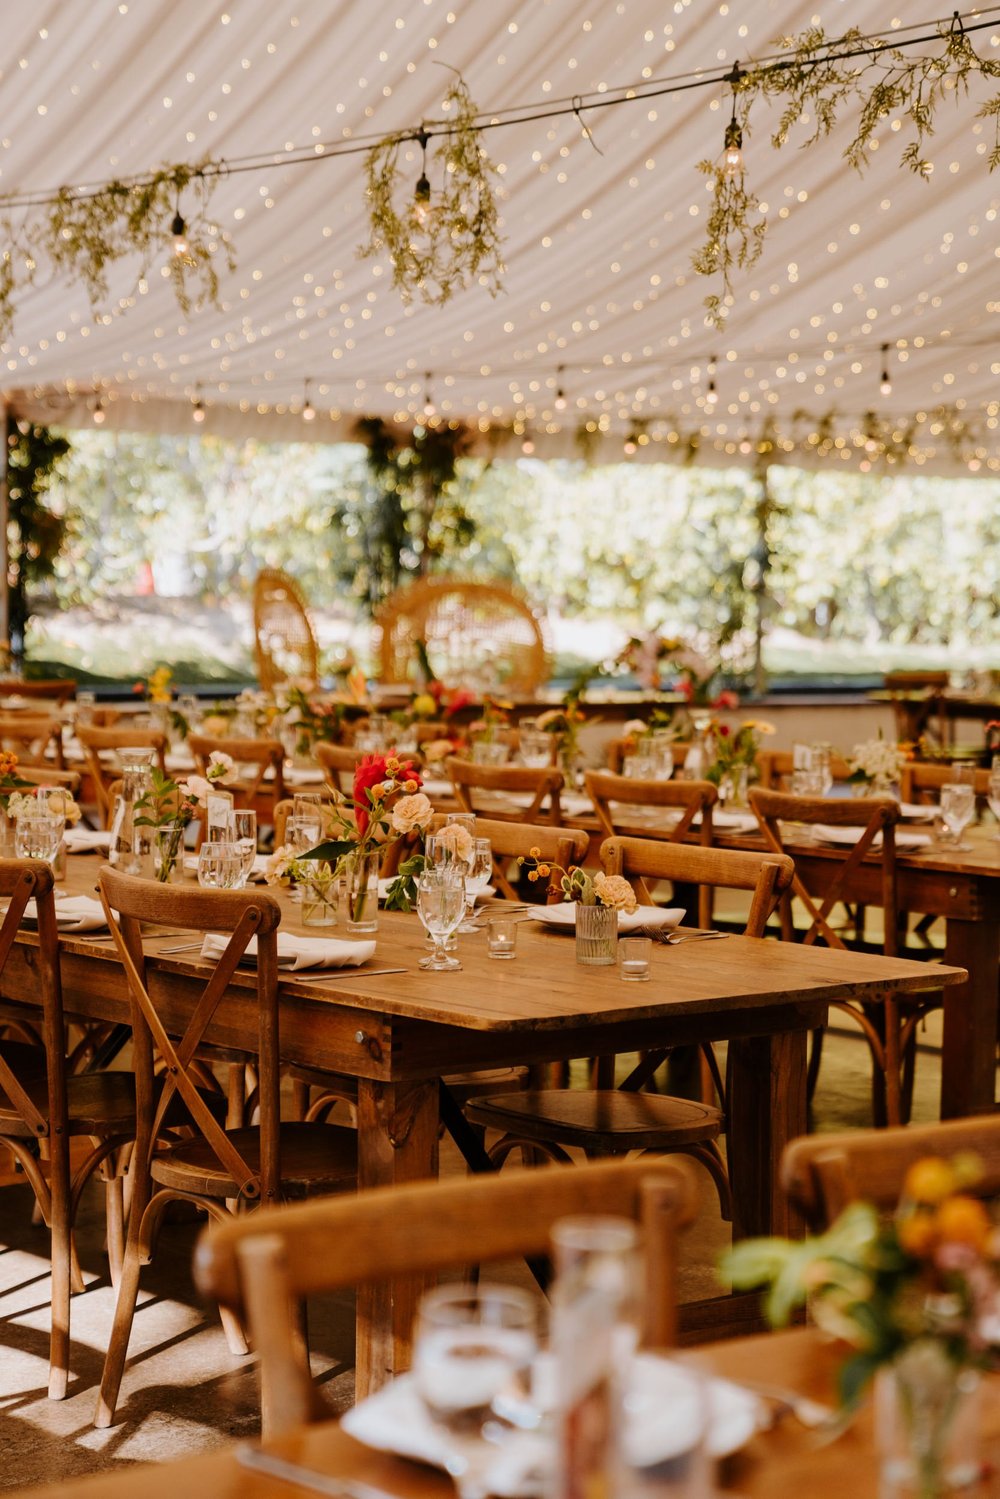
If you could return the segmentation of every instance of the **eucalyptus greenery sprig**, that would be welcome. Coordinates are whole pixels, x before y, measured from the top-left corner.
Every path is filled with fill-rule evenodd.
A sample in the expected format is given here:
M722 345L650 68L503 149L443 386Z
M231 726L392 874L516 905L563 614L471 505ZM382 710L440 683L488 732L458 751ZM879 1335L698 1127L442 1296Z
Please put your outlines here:
M231 239L207 214L210 202L225 165L207 160L196 164L172 164L138 179L114 179L88 191L64 186L50 199L24 207L16 194L0 197L0 229L8 245L0 258L0 340L7 338L13 327L16 295L21 288L35 283L46 269L83 284L94 310L109 297L109 270L123 259L135 264L135 288L149 277L158 261L167 268L177 302L185 315L209 303L219 306L219 265L234 271L237 259ZM187 199L183 201L185 254L176 255L173 225L186 191Z
M386 253L392 266L392 283L407 304L417 295L426 303L440 305L478 278L495 297L501 290L504 267L494 178L497 171L483 145L476 106L461 75L457 73L444 98L445 122L431 122L418 137L423 145L436 138L431 165L439 170L442 186L425 198L415 197L412 180L401 181L401 149L415 138L413 132L391 134L371 148L365 159L369 236L356 252L362 259Z
M925 152L940 109L947 99L968 95L973 79L1000 79L1000 60L979 54L956 13L950 23L938 23L939 43L930 51L911 53L853 28L834 40L819 26L779 39L780 59L738 70L733 104L742 139L749 136L751 108L757 98L780 102L783 107L770 142L775 149L783 148L801 122L812 126L802 144L805 148L830 134L848 112L856 111L852 132L842 154L850 166L861 173L869 164L882 123L894 115L907 125L910 135L901 152L901 164L927 181L934 169ZM752 267L762 252L767 227L756 196L746 188L742 171L732 174L720 163L704 160L698 166L712 181L712 202L704 242L692 258L693 269L700 275L722 277L722 291L705 298L706 323L722 328L731 302L733 271ZM1000 165L1000 96L998 92L979 107L977 117L993 120L995 136L987 161L990 172Z

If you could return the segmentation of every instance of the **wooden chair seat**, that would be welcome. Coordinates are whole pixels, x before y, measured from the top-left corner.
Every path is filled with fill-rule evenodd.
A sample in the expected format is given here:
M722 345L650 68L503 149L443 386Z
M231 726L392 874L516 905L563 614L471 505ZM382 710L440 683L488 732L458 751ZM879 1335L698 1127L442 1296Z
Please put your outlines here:
M81 1073L68 1077L66 1084L68 1132L70 1136L130 1136L135 1129L136 1111L135 1081L131 1072L109 1072ZM33 1136L35 1132L20 1115L7 1095L0 1088L0 1136ZM46 1080L43 1060L41 1073L34 1075L17 1074L26 1095L42 1111L46 1103ZM181 1100L175 1097L165 1115L163 1122L165 1128L175 1128L190 1122L190 1117ZM225 1111L225 1099L220 1095L202 1092L202 1100L213 1113L222 1116ZM9 1061L12 1048L4 1045L4 1059ZM26 1054L37 1049L24 1046Z
M357 1136L353 1130L338 1126L292 1122L281 1125L281 1188L283 1197L296 1197L313 1193L352 1189L356 1186ZM223 1169L209 1142L202 1137L178 1143L151 1161L150 1172L152 1180L175 1191L229 1199L238 1198L239 1188L231 1174ZM254 1170L260 1170L260 1131L254 1127L225 1131L245 1162Z
M723 1126L722 1111L704 1103L649 1093L601 1089L588 1090L548 1089L477 1099L467 1105L471 1121L537 1142L558 1137L559 1144L603 1155L623 1154L633 1150L675 1151L682 1146L717 1140Z

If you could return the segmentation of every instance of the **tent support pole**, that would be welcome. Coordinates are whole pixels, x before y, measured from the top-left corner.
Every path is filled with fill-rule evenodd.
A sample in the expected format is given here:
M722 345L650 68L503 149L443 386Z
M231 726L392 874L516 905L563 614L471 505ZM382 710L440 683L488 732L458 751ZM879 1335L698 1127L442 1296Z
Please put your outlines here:
M0 441L2 448L0 459L0 653L6 651L9 658L10 642L9 624L10 620L9 601L9 541L8 533L9 517L9 446L8 441L10 417L10 407L4 395L0 400Z

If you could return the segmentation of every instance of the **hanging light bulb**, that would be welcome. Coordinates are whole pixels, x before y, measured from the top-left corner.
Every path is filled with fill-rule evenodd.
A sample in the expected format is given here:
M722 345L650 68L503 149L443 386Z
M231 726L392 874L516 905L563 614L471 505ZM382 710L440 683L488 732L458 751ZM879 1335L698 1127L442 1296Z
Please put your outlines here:
M315 420L316 413L309 396L309 380L306 380L304 386L304 402L301 415L304 422L311 422Z
M526 430L522 442L521 447L522 453L526 456L531 456L535 450L535 444L530 432Z
M724 139L724 154L723 171L728 178L742 175L744 171L744 162L742 153L743 137L742 130L737 120L736 107L736 95L743 75L739 68L738 63L734 63L732 73L726 76L733 86L733 104L731 120L726 128Z
M626 437L624 443L623 448L626 455L630 456L637 451L637 438L634 431L630 431Z
M193 405L192 418L195 423L200 424L205 421L206 413L204 404L199 394Z
M718 400L718 396L715 379L716 359L714 355L710 357L708 369L709 377L707 385L705 397L705 405L708 410L713 410Z
M180 210L179 193L175 209L175 213L171 225L171 231L173 238L173 254L175 258L182 259L187 258L189 252L186 223Z
M560 365L557 370L557 377L558 383L554 403L555 409L561 411L566 409L567 402L562 383L562 379L564 366Z
M881 347L882 359L882 368L880 384L880 392L883 397L888 397L892 391L892 383L889 368L889 343L883 343Z
M106 413L102 399L99 395L93 409L92 417L94 424L99 426L104 424L106 420Z
M424 418L429 418L434 416L436 410L432 396L431 389L431 381L432 377L431 372L425 372L425 397L423 411Z
M413 202L413 217L420 226L426 226L432 210L431 199L431 187L426 170L426 150L430 137L428 132L421 130L417 138L421 148L422 156L421 172L415 187Z

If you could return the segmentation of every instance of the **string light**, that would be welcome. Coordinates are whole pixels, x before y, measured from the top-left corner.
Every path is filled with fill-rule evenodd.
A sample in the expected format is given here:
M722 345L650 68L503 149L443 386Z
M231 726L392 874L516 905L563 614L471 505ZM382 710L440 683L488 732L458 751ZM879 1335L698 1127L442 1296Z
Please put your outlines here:
M304 402L301 415L304 422L311 422L315 420L316 413L309 396L309 389L310 381L307 379L304 383Z
M743 137L742 130L737 120L736 103L738 87L743 75L739 68L738 63L734 63L732 73L727 76L732 85L733 95L733 103L731 120L726 128L724 139L724 172L727 177L734 177L742 175L744 171L744 162L742 153Z
M567 402L563 386L563 376L565 365L559 365L557 369L557 377L558 383L554 403L555 409L561 411L566 409Z
M892 383L889 368L889 353L890 347L888 343L883 343L881 347L882 359L882 368L880 384L880 392L883 397L888 397L892 391Z
M102 399L99 395L92 411L92 417L94 424L99 426L104 424L106 420L106 413Z
M432 211L431 198L431 186L426 171L426 150L430 137L427 131L422 128L417 137L422 153L421 173L417 181L414 193L413 206L413 216L420 226L425 225Z
M429 418L434 416L436 410L432 396L431 387L432 374L429 371L425 373L425 395L423 411L424 417Z
M196 387L196 397L193 404L192 415L192 420L199 425L205 421L206 413L205 406L200 394L200 387Z
M535 450L535 443L530 433L526 429L521 445L521 451L526 456L530 456L534 454Z

